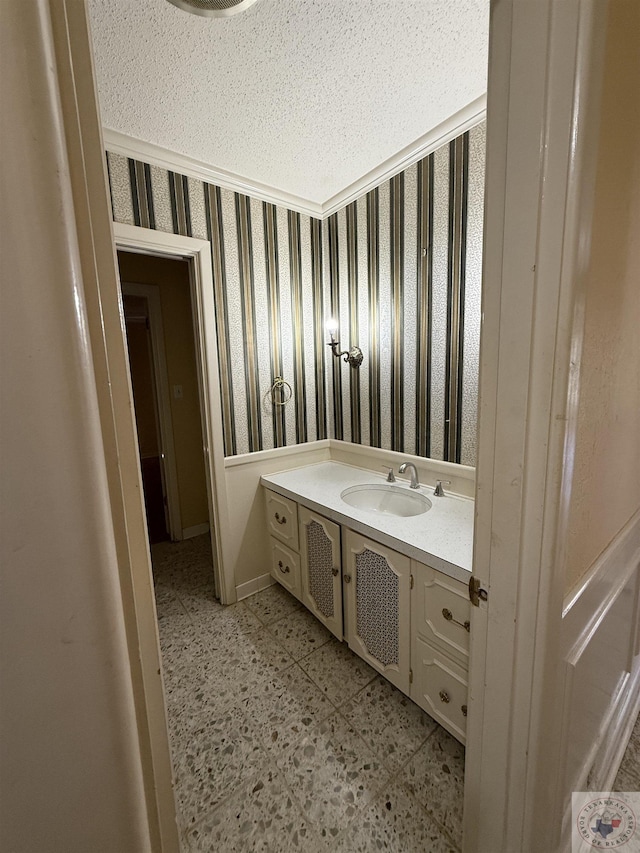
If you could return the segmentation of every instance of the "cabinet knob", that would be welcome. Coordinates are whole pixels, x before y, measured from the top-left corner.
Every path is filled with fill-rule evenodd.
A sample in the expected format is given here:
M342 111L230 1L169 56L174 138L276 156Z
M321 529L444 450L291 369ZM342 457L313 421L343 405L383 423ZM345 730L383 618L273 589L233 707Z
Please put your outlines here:
M282 561L278 561L278 566L281 572L285 574L290 572L290 568L288 565L283 567L283 563Z
M441 690L439 694L439 696L440 700L444 703L448 703L450 702L450 698L449 694L445 691Z
M275 516L275 520L280 524L285 524L286 522L286 516L279 517L281 516L276 511Z
M334 577L337 577L339 573L339 569L334 567L333 569L332 567L332 573Z
M468 716L467 715L467 706L466 704L461 706L461 710L464 717Z
M351 580L351 576L350 574L346 574L345 573L344 578L345 583L349 583Z
M447 608L442 608L442 614L445 620L449 621L464 628L468 632L470 632L470 621L461 622L453 617L452 612Z

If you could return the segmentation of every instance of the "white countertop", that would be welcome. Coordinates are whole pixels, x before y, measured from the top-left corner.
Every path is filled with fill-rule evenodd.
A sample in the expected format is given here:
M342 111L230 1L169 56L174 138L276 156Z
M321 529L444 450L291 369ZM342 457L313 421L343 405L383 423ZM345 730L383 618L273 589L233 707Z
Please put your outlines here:
M337 462L329 461L260 477L262 485L311 509L336 522L410 557L425 563L467 584L472 567L474 500L449 494L439 498L433 496L433 488L420 486L419 493L429 498L433 507L426 513L408 518L376 513L351 507L339 497L342 491L352 485L373 484L385 484L385 475ZM412 492L407 482L399 479L395 485Z

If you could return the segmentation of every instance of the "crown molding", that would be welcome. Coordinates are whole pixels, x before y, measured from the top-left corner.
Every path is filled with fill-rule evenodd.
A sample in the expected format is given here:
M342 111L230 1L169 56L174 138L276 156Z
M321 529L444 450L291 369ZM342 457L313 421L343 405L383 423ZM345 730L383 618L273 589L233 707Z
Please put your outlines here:
M318 203L244 177L235 173L209 165L204 162L108 128L103 128L105 148L110 152L138 160L237 192L317 218L322 217L322 205Z
M141 161L194 178L320 219L325 219L364 194L412 165L480 122L486 115L486 94L464 107L446 120L321 204L228 171L208 165L204 162L108 128L103 129L105 147L110 152Z
M486 117L486 93L476 99L394 155L383 162L341 191L328 199L321 206L323 220L363 195L406 169L477 124Z

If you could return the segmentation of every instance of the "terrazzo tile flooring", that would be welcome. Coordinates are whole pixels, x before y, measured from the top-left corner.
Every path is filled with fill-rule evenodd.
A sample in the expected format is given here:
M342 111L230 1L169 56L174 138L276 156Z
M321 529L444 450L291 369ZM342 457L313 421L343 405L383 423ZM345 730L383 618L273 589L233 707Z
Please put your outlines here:
M397 853L454 853L461 845L464 750L447 732L334 637L280 586L273 586L231 607L223 607L214 599L209 536L202 536L179 543L162 543L152 548L158 617L182 847L184 853L234 853L303 851L307 853L366 853L381 850Z
M214 598L209 537L204 536L182 542L153 545L154 579L183 853L235 853L303 851L307 853L373 853L442 853L461 850L464 751L456 740L334 637L279 585L271 587L234 606L223 608ZM636 725L613 790L640 790L640 720Z

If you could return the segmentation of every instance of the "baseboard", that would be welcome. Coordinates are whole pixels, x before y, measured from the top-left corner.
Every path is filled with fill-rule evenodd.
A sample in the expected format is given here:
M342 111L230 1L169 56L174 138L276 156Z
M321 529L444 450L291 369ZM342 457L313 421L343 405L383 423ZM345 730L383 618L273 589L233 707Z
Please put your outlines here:
M237 586L236 587L237 600L239 601L267 588L275 583L275 581L269 572Z
M182 529L182 540L191 538L208 533L210 529L210 526L208 522Z

